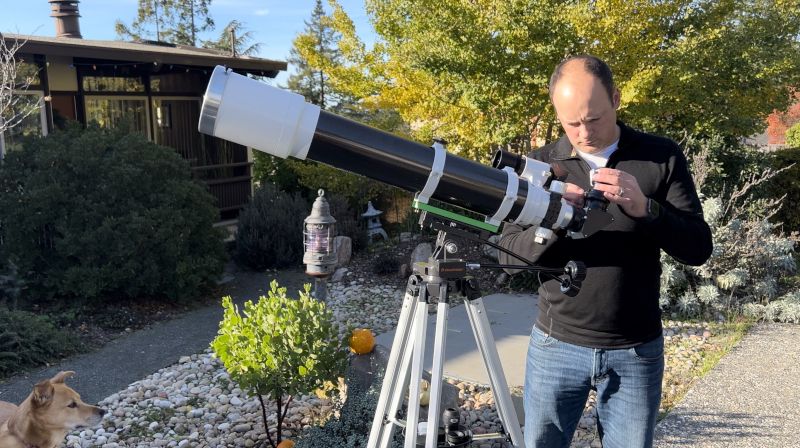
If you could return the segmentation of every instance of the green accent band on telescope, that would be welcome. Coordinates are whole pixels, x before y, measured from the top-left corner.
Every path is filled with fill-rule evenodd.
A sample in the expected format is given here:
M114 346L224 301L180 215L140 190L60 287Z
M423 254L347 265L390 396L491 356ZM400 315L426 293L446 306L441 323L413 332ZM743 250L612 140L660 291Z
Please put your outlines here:
M499 226L491 224L481 221L446 210L432 206L426 203L422 203L415 199L412 204L412 207L416 209L426 211L445 218L495 233L499 232Z

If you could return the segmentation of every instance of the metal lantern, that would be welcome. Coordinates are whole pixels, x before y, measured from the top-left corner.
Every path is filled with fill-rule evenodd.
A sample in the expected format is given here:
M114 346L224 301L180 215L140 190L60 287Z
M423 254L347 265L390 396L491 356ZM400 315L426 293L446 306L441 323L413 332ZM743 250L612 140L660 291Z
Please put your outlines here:
M304 251L303 262L306 266L306 273L318 279L315 284L317 299L324 300L325 290L324 279L334 272L338 260L334 245L335 229L336 220L330 215L330 207L324 196L324 190L320 189L318 193L318 197L313 204L311 214L305 219L303 232L304 240Z

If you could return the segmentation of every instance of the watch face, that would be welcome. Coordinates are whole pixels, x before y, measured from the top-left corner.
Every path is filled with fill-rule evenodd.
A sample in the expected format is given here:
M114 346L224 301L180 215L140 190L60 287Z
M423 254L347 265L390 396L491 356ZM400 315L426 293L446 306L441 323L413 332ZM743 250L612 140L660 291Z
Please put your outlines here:
M659 216L660 212L660 205L655 201L649 198L647 202L647 212L648 214L651 218L655 218Z

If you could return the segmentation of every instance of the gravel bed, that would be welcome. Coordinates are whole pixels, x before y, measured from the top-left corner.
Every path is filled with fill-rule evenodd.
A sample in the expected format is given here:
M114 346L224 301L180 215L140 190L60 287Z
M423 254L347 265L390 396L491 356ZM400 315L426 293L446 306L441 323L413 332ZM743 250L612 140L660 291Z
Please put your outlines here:
M82 430L69 435L62 446L71 448L84 447L259 447L265 438L258 399L249 396L232 382L219 361L207 352L183 357L176 363L153 374L102 400L100 405L110 410L99 428ZM404 291L397 286L403 283L380 281L382 279L350 276L330 286L328 304L333 308L335 317L341 324L359 328L369 328L376 333L388 331L396 326ZM691 325L667 321L665 331L668 361L665 387L675 386L674 382L685 376L685 371L700 361L699 353L710 334L709 326L702 324ZM476 433L495 432L500 426L492 394L486 386L448 378L458 388L462 422ZM289 408L283 428L283 438L297 438L303 428L324 421L334 409L334 402L313 395L295 397ZM594 396L588 402L573 441L572 447L597 447L596 426L593 416ZM265 400L273 438L277 419L275 405ZM499 442L472 445L482 448L506 446Z

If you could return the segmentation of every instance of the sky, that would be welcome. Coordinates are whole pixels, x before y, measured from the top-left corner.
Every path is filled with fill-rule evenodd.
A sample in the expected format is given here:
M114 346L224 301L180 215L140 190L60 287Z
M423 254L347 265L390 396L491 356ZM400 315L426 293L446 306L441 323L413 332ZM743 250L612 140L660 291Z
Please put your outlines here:
M302 32L305 26L304 21L309 20L316 0L211 0L210 15L217 25L214 31L201 34L202 39L216 39L225 25L234 19L244 22L246 29L253 32L254 42L261 42L259 57L284 61L288 58L293 39L297 33ZM117 38L114 27L117 18L129 25L137 16L138 0L79 0L81 34L85 39L112 40ZM50 6L47 0L0 0L0 32L55 36L54 19L50 17ZM374 33L364 8L364 0L338 0L353 21L360 36L368 46L374 41ZM288 74L283 72L276 79L276 83L285 84ZM330 11L326 0L322 4Z

